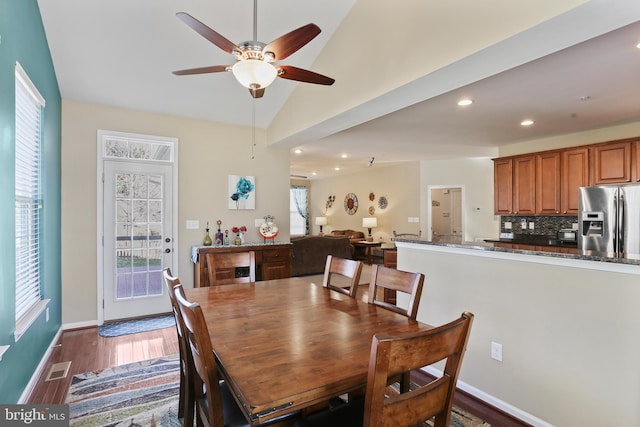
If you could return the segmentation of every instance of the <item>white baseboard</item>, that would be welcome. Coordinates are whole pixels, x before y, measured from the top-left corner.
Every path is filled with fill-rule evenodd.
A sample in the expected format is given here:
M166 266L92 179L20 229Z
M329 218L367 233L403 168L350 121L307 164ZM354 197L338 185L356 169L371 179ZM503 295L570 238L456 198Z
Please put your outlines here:
M457 384L457 388L481 400L494 407L499 409L508 414L522 421L535 427L554 427L553 425L543 420L493 396L462 381L458 380ZM429 374L440 377L442 375L442 371L432 367L427 367L422 369Z
M98 326L98 325L97 321L84 321L86 322L67 323L62 325L62 329L66 331L66 330L75 329L85 328L89 327Z
M25 404L27 400L30 396L46 366L48 360L56 344L62 335L63 329L60 327L58 331L52 340L48 348L31 377L29 382L23 391L18 401L18 404Z

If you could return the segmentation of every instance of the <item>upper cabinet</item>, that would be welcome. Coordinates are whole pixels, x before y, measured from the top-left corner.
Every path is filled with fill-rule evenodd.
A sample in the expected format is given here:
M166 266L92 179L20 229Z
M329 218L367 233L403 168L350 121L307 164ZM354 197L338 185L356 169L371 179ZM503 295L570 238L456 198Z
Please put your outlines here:
M576 215L579 210L579 188L584 186L608 184L620 184L640 181L640 137L565 149L548 151L494 159L494 203L496 215L555 215L559 214Z
M507 158L503 159L494 159L494 210L496 215L507 215L513 213L513 162L511 158Z
M589 148L576 148L561 151L561 171L561 213L574 215L578 214L579 208L579 187L589 186Z
M536 210L535 175L536 170L535 165L535 156L519 156L514 158L513 163L513 214L535 214Z
M631 150L632 146L631 142L624 142L614 143L592 146L593 160L593 185L621 183L631 182Z
M549 152L535 155L536 161L535 202L537 214L550 215L559 214L561 209L561 156L560 152Z

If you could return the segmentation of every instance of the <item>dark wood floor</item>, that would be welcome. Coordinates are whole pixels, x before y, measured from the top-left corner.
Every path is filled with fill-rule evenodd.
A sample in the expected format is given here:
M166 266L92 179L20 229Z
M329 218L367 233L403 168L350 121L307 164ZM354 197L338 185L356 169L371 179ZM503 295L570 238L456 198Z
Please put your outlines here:
M179 353L176 331L173 327L142 333L106 338L99 336L97 327L83 329L64 331L58 346L54 349L42 375L27 403L38 404L59 404L64 403L73 375L93 371L130 363ZM67 378L44 382L52 364L67 361L72 361Z
M97 327L65 331L56 347L53 351L44 371L28 401L32 404L60 404L64 403L73 375L174 354L179 352L175 327L117 337L106 338L99 336ZM516 419L458 389L455 400L456 405L488 422L495 427L526 427L527 425ZM72 361L67 377L63 379L44 381L52 364L66 361ZM415 382L427 381L429 377L425 374L412 377Z

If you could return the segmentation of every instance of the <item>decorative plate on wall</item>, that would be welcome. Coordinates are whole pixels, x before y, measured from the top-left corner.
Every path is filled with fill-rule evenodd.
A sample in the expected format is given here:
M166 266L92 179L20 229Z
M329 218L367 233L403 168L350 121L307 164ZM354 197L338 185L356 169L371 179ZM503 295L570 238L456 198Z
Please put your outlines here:
M370 206L368 211L369 213L369 215L374 215L375 211L375 207L374 206Z
M387 207L388 203L387 199L385 196L381 196L378 200L378 206L380 209L384 209Z
M369 200L372 201L375 199L375 194L372 192L370 192L369 196Z
M352 215L356 213L358 208L358 201L357 196L353 193L349 193L345 196L344 203L344 207L346 212L350 215Z

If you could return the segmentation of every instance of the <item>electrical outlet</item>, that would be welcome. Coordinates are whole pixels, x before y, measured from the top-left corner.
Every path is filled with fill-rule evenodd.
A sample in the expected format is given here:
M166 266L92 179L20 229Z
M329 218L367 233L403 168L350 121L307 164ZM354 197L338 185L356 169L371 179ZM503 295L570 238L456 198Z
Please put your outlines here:
M572 223L572 230L578 230L578 223Z
M497 361L502 362L502 354L503 348L502 344L494 342L491 342L491 358Z
M508 230L511 230L512 228L512 222L507 221L507 222L504 223L504 228Z
M534 230L534 222L530 222L528 223L529 227L530 230Z
M526 219L522 219L521 222L521 228L522 230L526 230L527 226L527 222Z

